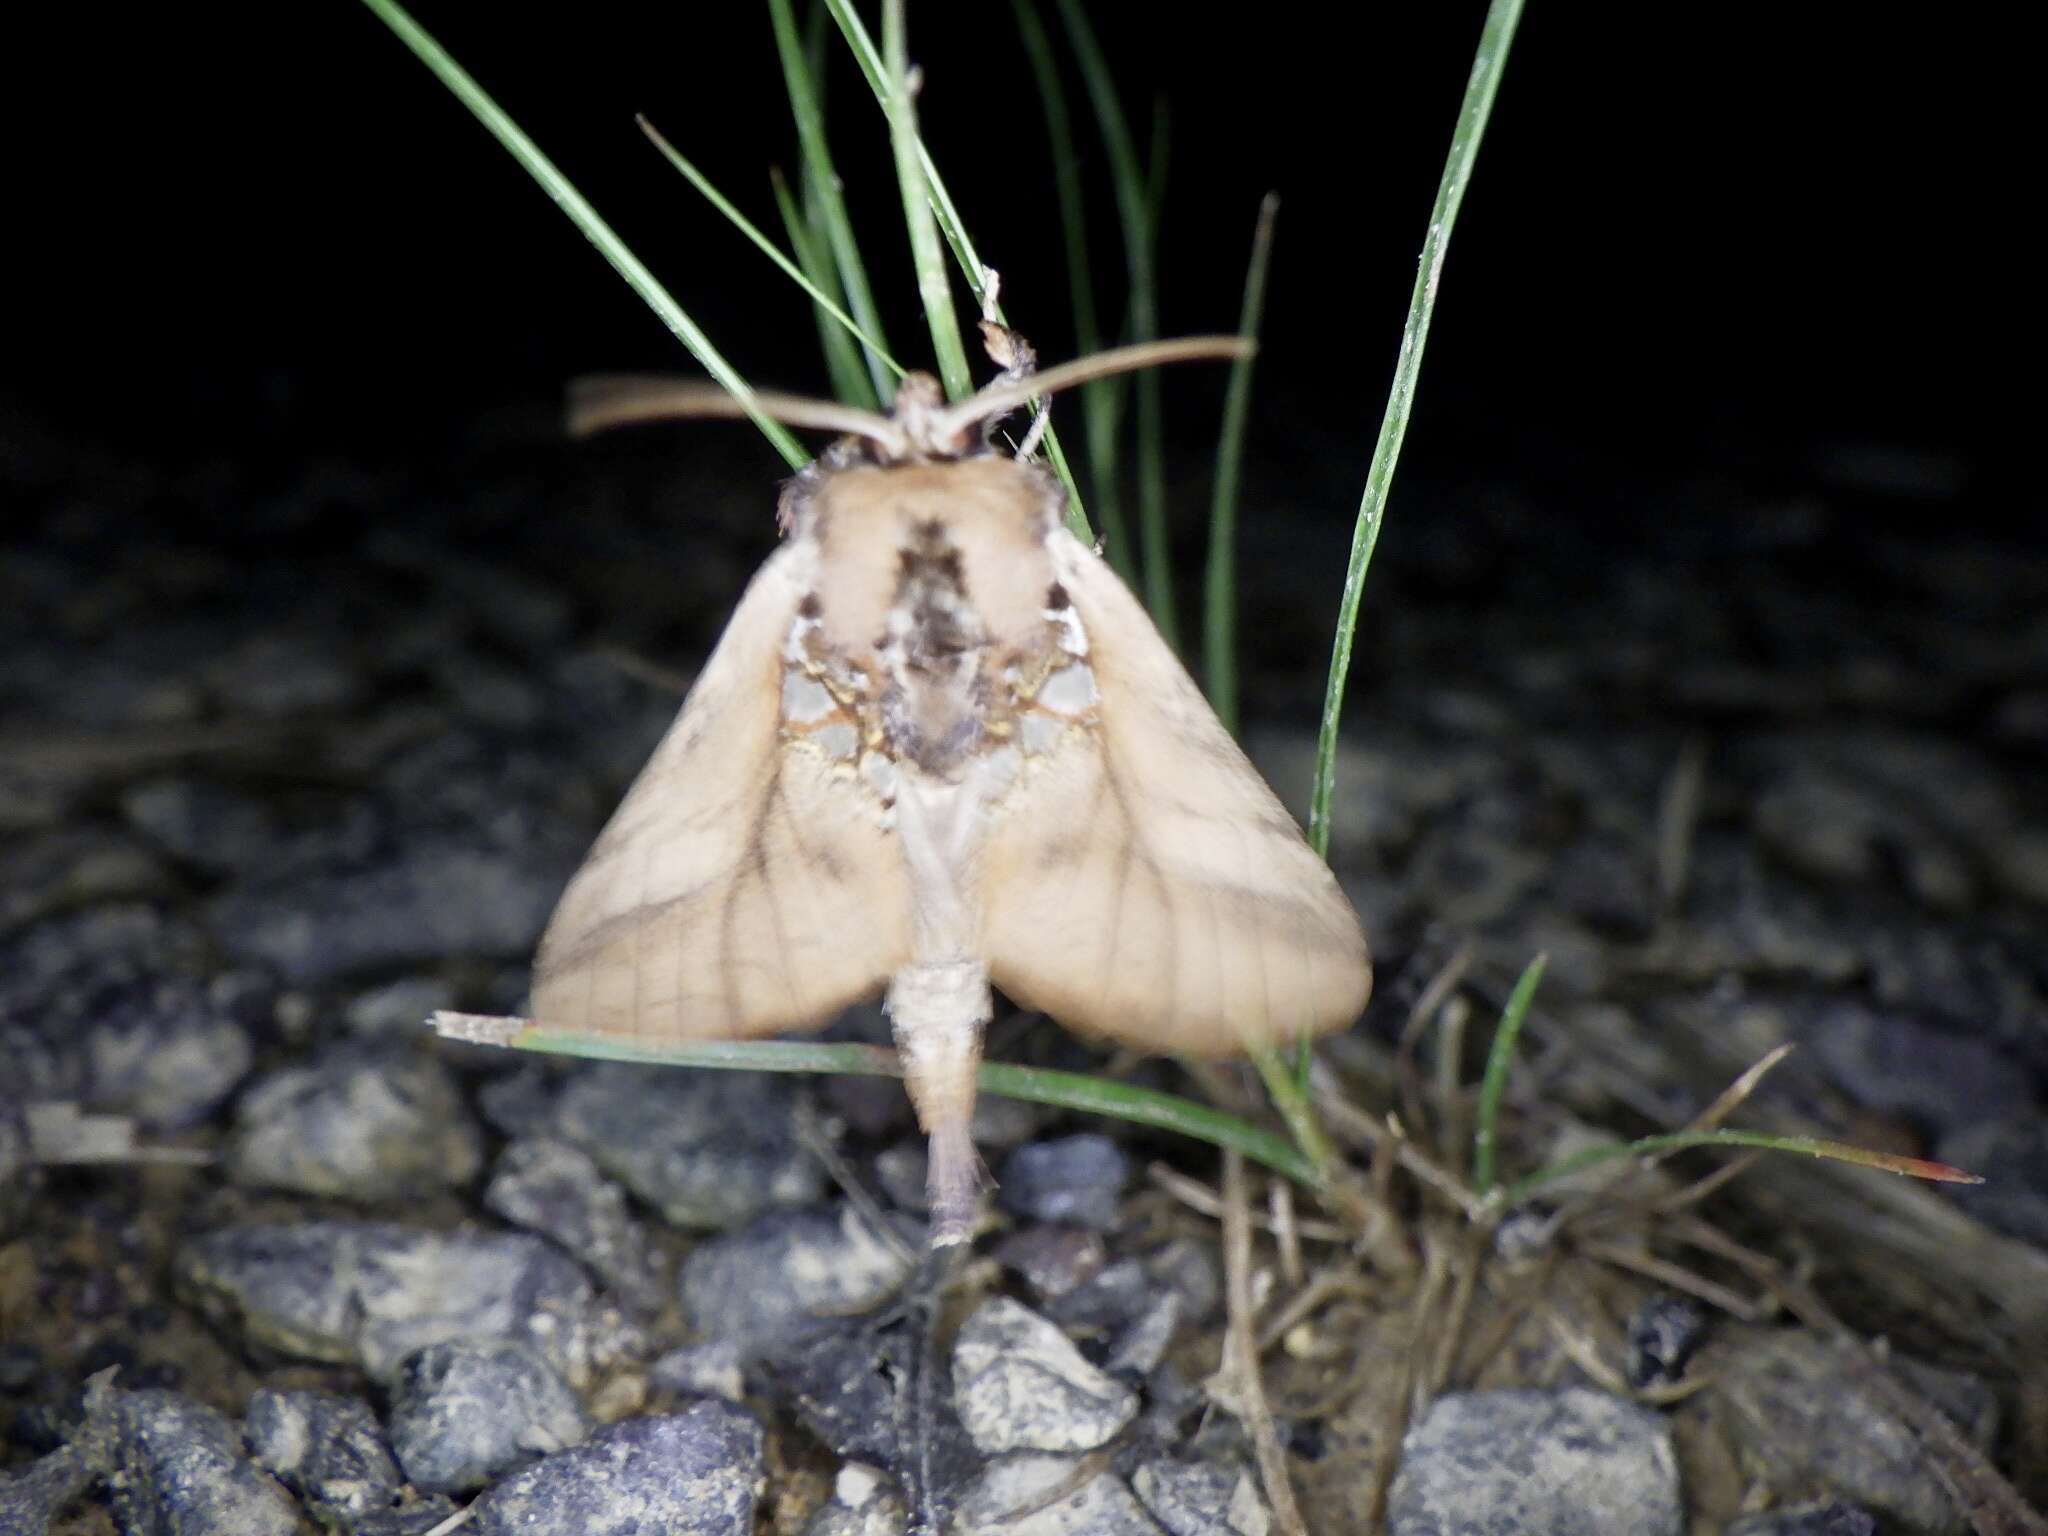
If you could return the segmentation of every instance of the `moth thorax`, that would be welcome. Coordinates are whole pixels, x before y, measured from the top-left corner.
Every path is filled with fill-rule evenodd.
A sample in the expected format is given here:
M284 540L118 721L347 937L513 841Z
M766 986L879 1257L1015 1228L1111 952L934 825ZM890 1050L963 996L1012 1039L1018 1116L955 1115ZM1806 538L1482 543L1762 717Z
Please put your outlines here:
M880 647L888 679L882 699L883 723L897 754L936 774L948 775L981 745L988 702L983 663L989 643L986 626L966 592L960 553L939 521L921 523L899 552L898 582Z

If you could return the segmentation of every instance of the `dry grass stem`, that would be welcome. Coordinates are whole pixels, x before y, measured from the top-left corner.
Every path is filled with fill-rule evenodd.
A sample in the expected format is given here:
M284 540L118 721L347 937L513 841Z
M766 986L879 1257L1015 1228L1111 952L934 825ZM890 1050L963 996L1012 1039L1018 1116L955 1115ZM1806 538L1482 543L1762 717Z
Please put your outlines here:
M1242 1155L1227 1149L1224 1155L1222 1224L1227 1318L1223 1369L1237 1412L1253 1444L1256 1463L1276 1528L1285 1536L1307 1536L1307 1530L1296 1501L1276 1425L1265 1399L1254 1335L1251 1289L1251 1223Z

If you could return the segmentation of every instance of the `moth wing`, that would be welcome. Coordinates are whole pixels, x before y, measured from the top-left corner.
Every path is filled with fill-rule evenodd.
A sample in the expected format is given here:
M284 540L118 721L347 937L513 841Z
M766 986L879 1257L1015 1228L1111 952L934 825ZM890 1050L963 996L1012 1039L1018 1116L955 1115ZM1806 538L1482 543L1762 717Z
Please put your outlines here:
M557 1028L594 1034L684 1039L748 1038L817 1025L875 991L908 960L909 884L894 838L880 826L872 791L852 773L799 744L785 743L781 729L782 646L815 574L815 551L794 544L775 553L754 578L676 719L571 881L543 936L535 961L532 1003L535 1018Z
M1130 592L1098 556L1060 529L1048 541L1054 569L1082 624L1096 687L1096 705L1031 760L984 844L985 943L993 981L1015 1000L1072 1026L1147 1051L1216 1056L1343 1027L1362 1012L1370 989L1370 961L1359 921L1334 877L1223 726Z

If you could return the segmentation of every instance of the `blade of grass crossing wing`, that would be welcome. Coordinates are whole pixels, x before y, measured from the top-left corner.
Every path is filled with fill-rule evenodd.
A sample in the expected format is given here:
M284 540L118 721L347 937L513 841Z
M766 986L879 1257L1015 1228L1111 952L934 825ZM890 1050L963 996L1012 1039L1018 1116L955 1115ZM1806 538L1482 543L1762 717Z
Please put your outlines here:
M921 300L947 396L954 401L963 400L973 389L935 216L921 159L914 98L909 77L905 0L883 0L883 31L891 141Z
M929 199L947 242L979 305L987 306L989 270L982 265L965 228L926 147L919 141L916 146ZM847 0L823 0L827 10L839 28L886 116L891 100L881 56ZM1077 538L1093 543L1094 538L1079 490L1056 430L1049 429L1043 442L1044 452L1068 496L1067 525ZM1001 324L1009 323L999 303L993 307L993 317Z
M363 0L367 5L499 141L720 385L738 398L759 430L794 469L808 463L811 457L788 431L753 407L747 383L716 349L705 334L568 180L499 106L395 0Z
M840 190L826 135L821 93L822 71L814 67L799 39L789 0L768 0L770 15L803 159L807 200L815 197L849 310L859 322L861 330L885 345L886 341ZM894 382L881 356L871 352L865 360L876 397L885 403L893 399Z
M1088 256L1085 205L1080 186L1079 165L1065 91L1047 33L1033 0L1012 0L1024 51L1033 71L1053 153L1056 189L1075 326L1077 356L1088 356L1102 349L1094 280ZM1093 504L1104 531L1106 556L1127 584L1137 580L1117 483L1116 436L1125 379L1114 376L1079 388Z
M1078 0L1058 0L1059 10L1084 81L1109 158L1124 247L1129 288L1128 339L1134 343L1157 339L1157 321L1149 211L1151 188L1139 161L1108 67ZM1139 398L1139 539L1142 552L1142 584L1150 611L1168 642L1177 646L1171 592L1170 560L1166 549L1163 474L1156 463L1147 465L1147 446L1158 439L1158 381L1155 374L1139 374L1133 384Z
M667 141L643 116L635 120L657 149L710 203L818 305L864 345L879 356L892 373L900 377L904 369L885 353L878 340L862 332L856 321L805 272L789 259L688 160Z
M779 170L771 169L771 183L779 213L800 267L812 282L833 301L832 306L813 304L813 313L835 398L844 403L876 411L885 410L864 367L863 351L847 328L835 321L831 309L839 306L844 294L838 290L838 274L822 246L821 233L807 223Z

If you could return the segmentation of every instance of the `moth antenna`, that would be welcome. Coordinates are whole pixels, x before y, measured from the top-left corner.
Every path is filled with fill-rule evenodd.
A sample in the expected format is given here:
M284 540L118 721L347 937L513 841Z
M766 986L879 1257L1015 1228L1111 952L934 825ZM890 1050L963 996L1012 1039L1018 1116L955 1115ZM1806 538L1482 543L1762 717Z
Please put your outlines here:
M940 431L959 432L974 424L1004 415L1030 400L1116 374L1183 361L1208 360L1236 360L1253 355L1256 344L1242 336L1206 336L1142 343L1111 349L1015 380L1002 378L937 417L934 424Z
M740 398L715 385L652 375L599 375L573 380L568 391L567 423L570 433L578 437L625 425L678 418L745 419L751 414ZM907 449L904 432L890 418L839 403L771 392L752 392L751 403L760 413L786 425L861 437L879 444L886 456L901 456Z

